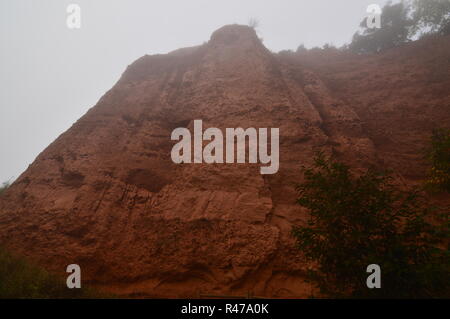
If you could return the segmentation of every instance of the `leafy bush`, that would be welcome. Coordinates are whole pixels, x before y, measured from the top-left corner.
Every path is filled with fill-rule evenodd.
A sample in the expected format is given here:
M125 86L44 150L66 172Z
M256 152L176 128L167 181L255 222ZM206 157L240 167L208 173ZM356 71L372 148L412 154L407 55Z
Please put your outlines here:
M432 166L429 179L426 183L434 190L438 190L450 192L450 129L437 129L433 131L431 142L431 148L428 155L431 162Z
M57 277L38 267L31 264L23 258L13 256L3 249L0 249L0 298L91 298L106 297L91 289L83 287L79 289L69 289L66 285L65 280Z
M411 32L414 35L418 33L421 34L437 33L444 34L450 34L450 0L414 0L411 5L413 13L412 13L414 23Z
M442 248L449 237L448 212L444 215L447 219L445 223L438 227L428 223L425 218L431 213L431 209L422 208L418 192L402 192L392 185L390 176L370 170L359 176L354 176L346 165L331 161L320 154L315 160L315 167L305 170L305 181L298 187L299 193L298 203L310 210L310 218L306 225L293 227L292 233L299 247L315 267L308 274L308 278L316 284L324 295L331 297L345 297L368 298L372 297L395 298L450 297L449 251ZM378 264L381 268L381 277L382 287L378 289L369 289L366 285L367 276L366 267L371 264Z

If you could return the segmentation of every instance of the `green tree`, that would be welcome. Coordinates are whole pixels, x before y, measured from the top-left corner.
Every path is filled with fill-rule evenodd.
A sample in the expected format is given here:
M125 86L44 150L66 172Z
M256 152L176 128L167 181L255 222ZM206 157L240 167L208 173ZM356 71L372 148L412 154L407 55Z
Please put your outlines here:
M431 209L423 208L417 192L403 192L396 188L388 175L369 170L358 176L353 175L347 165L331 161L320 154L315 160L314 168L305 169L305 181L298 187L299 193L298 203L309 210L311 219L304 225L293 227L292 232L300 249L313 265L313 269L308 274L308 278L318 286L323 294L330 297L346 297L367 298L374 297L393 298L448 297L450 291L449 256L448 249L442 249L448 241L448 210L444 215L447 219L440 227L433 226L425 220L431 213ZM366 269L369 264L378 264L381 268L382 289L369 289L366 285L367 276Z
M366 22L367 17L361 22L360 26L363 30L354 34L352 42L349 46L350 50L357 53L376 53L396 46L407 41L413 21L409 17L410 6L404 2L393 4L390 2L383 7L381 15L381 28L368 28Z
M431 33L450 34L450 0L413 0L412 3L413 19L414 23L410 34L427 34Z

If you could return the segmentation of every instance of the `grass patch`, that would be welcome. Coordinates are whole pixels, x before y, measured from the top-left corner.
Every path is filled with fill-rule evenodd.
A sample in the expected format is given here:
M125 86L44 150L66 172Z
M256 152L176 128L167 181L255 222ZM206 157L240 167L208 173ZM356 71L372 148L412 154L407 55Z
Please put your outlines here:
M61 298L65 299L74 298L108 298L113 296L108 296L93 289L82 285L81 289L69 289L66 285L65 278L61 278L31 263L24 258L14 256L5 250L0 248L0 298L11 298L16 299L20 298L29 299L38 299Z

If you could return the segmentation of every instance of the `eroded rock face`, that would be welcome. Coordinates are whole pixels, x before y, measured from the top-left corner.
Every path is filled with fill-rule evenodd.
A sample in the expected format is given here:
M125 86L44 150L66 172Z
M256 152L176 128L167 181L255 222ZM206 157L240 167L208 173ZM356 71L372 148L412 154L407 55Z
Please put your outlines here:
M319 58L313 61L296 54L287 58L268 52L252 29L244 26L232 25L217 30L205 45L181 49L165 55L144 56L130 65L116 85L85 115L48 147L8 190L0 201L0 243L35 260L47 268L63 273L67 264L76 263L81 266L84 280L119 294L166 297L192 297L201 293L245 295L248 291L265 297L306 297L312 292L302 277L308 265L294 246L290 233L291 226L304 220L308 215L296 203L295 185L302 180L301 166L311 164L314 153L320 150L332 154L358 168L393 162L396 155L417 174L424 174L421 158L404 156L424 144L428 134L419 135L420 124L414 132L418 144L413 147L386 148L382 138L390 138L398 143L409 134L409 122L418 123L414 117L392 117L415 107L410 93L420 96L430 88L423 82L410 89L411 74L397 74L406 90L392 91L382 87L386 98L371 99L370 88L383 82L376 75L360 81L347 75L346 70L359 77L357 70L381 63L384 70L395 70L403 54L352 58L360 64L339 63L327 69ZM194 119L202 119L204 128L275 127L280 128L280 169L276 175L260 175L260 164L174 164L169 156L174 143L169 136L176 127L188 127L192 132ZM421 115L424 120L449 123L449 90L433 95L436 107ZM449 45L442 45L442 54L450 55ZM438 80L449 84L449 74ZM414 45L397 50L414 51ZM330 79L344 87L330 86ZM385 132L385 123L391 127L390 133ZM411 66L417 56L410 54ZM387 106L382 105L394 94ZM441 39L427 45L437 45Z

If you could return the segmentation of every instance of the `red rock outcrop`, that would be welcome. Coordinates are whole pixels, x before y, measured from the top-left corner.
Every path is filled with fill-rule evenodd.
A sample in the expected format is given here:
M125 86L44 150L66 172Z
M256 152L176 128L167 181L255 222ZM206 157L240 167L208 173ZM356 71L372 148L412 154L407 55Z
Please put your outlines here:
M308 266L294 246L290 233L292 225L300 222L308 216L296 203L295 185L302 180L301 166L311 164L314 153L320 150L332 154L358 168L374 164L399 169L407 181L423 178L426 169L421 153L432 127L450 124L450 44L449 36L421 41L374 56L358 56L326 53L306 54L299 53L273 54L264 47L252 28L232 24L217 30L206 44L161 55L144 56L129 66L115 86L85 115L49 146L5 193L0 200L0 244L31 257L47 268L64 274L66 264L77 263L82 267L83 279L120 295L171 297L193 297L199 293L244 295L249 291L256 295L271 297L307 297L311 289L304 281L303 275ZM202 119L204 127L280 128L280 170L275 175L260 175L260 164L174 164L170 158L172 130L178 127L192 128L194 119Z

